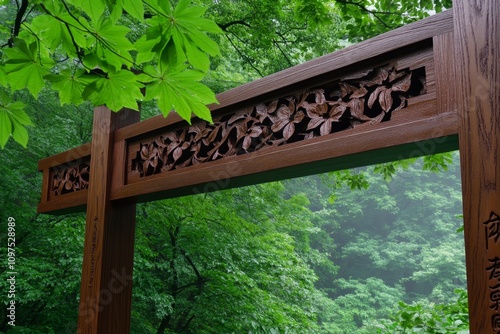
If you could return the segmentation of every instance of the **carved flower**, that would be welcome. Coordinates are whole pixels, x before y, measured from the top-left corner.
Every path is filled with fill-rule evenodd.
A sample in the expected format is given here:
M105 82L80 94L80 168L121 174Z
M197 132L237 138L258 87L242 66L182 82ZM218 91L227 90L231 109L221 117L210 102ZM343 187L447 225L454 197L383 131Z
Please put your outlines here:
M270 115L276 111L278 100L274 100L267 104L260 104L255 107L256 115L260 123L264 124L267 118L268 119L272 120L272 119Z
M271 125L271 130L275 133L283 130L283 136L286 141L291 138L295 131L295 124L299 123L304 119L305 115L302 111L295 112L295 105L293 101L290 101L288 107L285 103L281 105L276 112L277 114L274 118L274 122L272 126Z
M320 133L321 136L326 135L331 133L332 129L332 122L338 122L340 118L347 109L347 104L341 100L335 102L331 102L331 107L329 107L329 103L324 103L318 104L313 108L308 108L307 113L310 119L306 131L310 131L319 127Z
M378 101L382 109L386 113L390 111L393 105L393 101L392 92L405 92L409 90L411 83L411 73L409 73L394 83L391 87L387 87L384 85L378 86L370 96L367 104L369 108L372 108L375 102ZM406 103L406 99L401 96L400 98L401 102L399 106L395 110L403 108Z
M249 149L254 139L258 138L262 135L263 131L261 126L258 122L254 122L251 118L251 120L242 122L236 126L237 132L237 142L243 139L242 147L246 152Z

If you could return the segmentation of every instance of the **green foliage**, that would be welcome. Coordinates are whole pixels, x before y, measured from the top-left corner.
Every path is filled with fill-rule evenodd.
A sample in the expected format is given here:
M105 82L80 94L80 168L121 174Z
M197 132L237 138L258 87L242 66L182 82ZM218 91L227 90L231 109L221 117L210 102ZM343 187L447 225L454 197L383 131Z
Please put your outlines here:
M462 333L469 333L469 327L467 297L467 291L456 288L455 292L458 296L455 301L444 304L434 304L425 302L409 304L400 301L398 312L391 316L391 321L384 323L381 327L377 329L377 333L426 333L433 334Z
M148 100L156 100L164 116L174 109L190 123L191 113L210 122L211 116L206 104L217 103L214 93L200 82L209 70L209 56L220 55L218 46L207 34L216 34L222 32L213 21L203 18L206 8L191 6L189 0L181 0L175 6L166 1L117 0L113 1L97 0L46 1L24 0L16 6L14 1L7 2L0 15L7 27L0 30L0 83L8 94L26 89L36 98L44 87L58 91L61 104L79 104L89 100L95 105L105 105L113 111L118 111L124 108L139 110L139 102L144 99L143 89ZM24 112L22 122L11 115L21 115L22 104L11 103L8 108L3 101L0 122L0 144L2 148L10 137L25 147L27 142L27 133L25 126L30 124ZM145 66L154 67L159 76L145 70ZM11 21L9 14L16 18Z
M14 139L24 147L26 147L28 139L28 133L25 127L32 124L24 110L25 104L21 102L13 102L11 98L2 90L0 90L0 145L3 150L11 134Z
M337 9L342 18L348 22L347 29L350 33L351 40L357 41L369 38L384 32L421 19L434 13L439 12L452 7L452 0L387 0L375 1L371 0L349 1L339 0L334 2Z
M1 218L0 250L3 254L7 253L7 241L6 224L8 216L16 219L16 290L16 327L7 326L5 316L0 321L0 331L11 333L74 333L76 329L80 284L85 220L83 215L51 216L36 214L36 207L39 201L41 181L37 171L37 161L42 158L81 144L88 141L92 122L90 108L70 106L61 108L54 93L42 91L37 102L28 92L18 92L12 97L18 101L12 103L24 103L26 111L38 126L27 128L31 137L30 151L20 150L12 143L8 143L4 150L0 151L0 183L2 187L0 194ZM0 288L8 291L5 270L0 275Z

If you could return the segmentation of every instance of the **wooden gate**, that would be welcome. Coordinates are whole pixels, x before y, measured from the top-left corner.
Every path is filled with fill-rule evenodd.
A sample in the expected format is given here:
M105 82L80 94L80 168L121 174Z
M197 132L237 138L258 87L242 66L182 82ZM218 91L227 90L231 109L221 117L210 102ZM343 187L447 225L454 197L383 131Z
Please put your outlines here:
M471 330L473 334L500 333L500 314L498 310L500 290L500 161L500 22L500 8L495 0L456 0L453 9L256 81L218 95L219 105L210 106L215 120L212 125L194 118L191 127L174 114L166 118L160 116L138 123L138 113L126 110L116 114L101 106L94 111L93 142L40 161L39 168L43 173L42 199L37 210L42 213L56 213L86 210L87 215L78 328L80 333L129 333L135 217L135 203L263 182L460 149L462 171L467 269Z

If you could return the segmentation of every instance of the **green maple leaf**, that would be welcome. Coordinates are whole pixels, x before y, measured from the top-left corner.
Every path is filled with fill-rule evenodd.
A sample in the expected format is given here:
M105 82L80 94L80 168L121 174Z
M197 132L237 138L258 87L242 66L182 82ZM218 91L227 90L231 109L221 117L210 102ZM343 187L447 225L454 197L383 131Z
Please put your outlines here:
M161 40L161 54L160 58L163 65L172 65L172 55L176 58L178 63L184 62L185 58L195 68L207 72L209 65L209 60L207 55L215 56L220 54L218 45L205 34L206 32L221 33L222 31L215 23L209 20L202 18L206 11L206 7L190 6L190 0L180 0L171 15L165 15L165 17L159 17L154 21L150 21L162 27L162 33L165 37Z
M76 57L77 55L77 51L73 42L73 41L80 47L85 48L87 44L85 33L73 27L79 26L79 22L66 12L65 12L60 8L54 8L52 14L55 16L47 15L40 15L34 18L29 27L48 47L54 50L61 44L69 56Z
M123 9L133 17L137 19L142 20L144 19L144 5L142 1L138 0L122 0L123 2Z
M26 129L26 125L32 125L31 121L24 110L25 106L22 102L12 102L12 99L4 92L0 90L0 148L4 148L9 138L12 136L14 140L26 148L28 140L28 133Z
M67 1L78 7L90 17L92 21L96 22L97 21L101 18L103 14L106 7L106 1L104 0L69 0Z
M149 39L147 35L144 35L136 41L134 45L138 52L136 58L136 64L140 64L152 61L156 54L153 50L155 46L161 42L161 36L159 36Z
M205 13L208 7L188 7L190 0L181 0L176 7L174 11L173 18L175 27L187 35L188 39L190 39L192 44L210 55L215 56L220 54L218 45L205 34L205 32L218 33L222 33L222 31L216 23L202 17Z
M43 63L39 58L38 49L35 41L28 46L23 40L15 40L16 47L4 50L4 51L8 58L4 66L11 89L15 91L27 87L30 92L36 97L45 84L44 80L44 76L49 73L49 65L52 66L53 61L49 59L44 59Z
M212 122L210 111L206 105L212 103L217 103L215 95L208 87L199 82L205 75L201 72L193 70L188 70L184 65L174 69L168 68L163 71L150 67L145 67L145 74L141 76L141 80L149 82L146 88L146 100L157 99L157 103L164 116L167 116L170 111L175 110L182 118L191 123L191 113L206 121Z
M133 63L132 57L129 51L134 49L133 45L127 37L126 35L129 33L130 29L124 26L116 25L108 18L101 18L93 28L94 38L93 36L94 45L96 49L97 55L101 60L113 67L115 71L119 71L123 65L130 67Z
M135 110L139 110L137 100L141 100L143 96L140 89L143 86L137 81L137 77L130 71L122 70L122 71L111 73L109 73L107 78L101 77L93 82L84 89L83 95L84 99L90 99L96 106L105 105L110 109L114 111L118 111L125 107Z
M60 74L56 75L49 75L45 78L52 83L52 87L58 90L61 105L68 104L73 104L77 105L83 102L84 100L82 96L85 88L97 78L86 75L84 70L77 70L74 74L69 70L63 70Z

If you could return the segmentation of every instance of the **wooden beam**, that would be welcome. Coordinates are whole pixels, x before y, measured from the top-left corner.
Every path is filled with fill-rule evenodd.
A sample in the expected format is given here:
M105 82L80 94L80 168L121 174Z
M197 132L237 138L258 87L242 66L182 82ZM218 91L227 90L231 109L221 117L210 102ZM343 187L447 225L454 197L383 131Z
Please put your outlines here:
M409 54L426 48L432 44L432 38L453 31L453 20L452 11L448 10L367 40L315 59L306 62L224 92L217 94L218 105L209 105L211 112L216 115L254 104L289 95L308 87L311 88L330 81L334 78L354 73L366 66L371 66L375 63L385 62L396 55ZM170 113L166 118L161 115L150 118L128 128L126 134L132 136L136 136L178 123L188 124L175 113ZM126 132L120 131L120 137Z
M404 113L410 116L395 120L400 116L395 114L390 123L415 121L412 114L417 112L420 116L431 117L439 112L446 113L453 110L448 110L445 102L454 100L436 91L436 84L446 84L446 81L436 82L434 70L434 60L438 61L447 60L449 50L436 36L446 35L453 31L453 20L452 11L447 11L327 55L217 95L220 104L210 106L214 116L232 114L268 101L272 99L285 98L296 93L330 84L336 80L357 77L361 72L392 63L399 69L424 67L427 72L427 93L412 99L409 104L415 107L412 111L405 109ZM85 210L87 188L74 186L59 193L54 192L54 184L69 174L68 170L87 152L86 160L90 154L90 144L83 146L40 161L39 168L44 175L42 198L37 211L41 213L62 213ZM128 149L130 144L159 132L166 132L173 128L186 128L188 124L175 113L171 113L166 119L160 115L118 130L114 134L115 173L113 173L111 184L113 189L124 189L130 182L127 171L122 167L124 163L129 163L127 155L131 153ZM437 57L432 53L433 42L442 48L437 50ZM393 138L392 146L397 146L404 143L397 142L397 138ZM367 145L364 149L371 150L380 148ZM54 171L60 171L59 175L64 175L54 179ZM439 104L445 106L436 108L436 95ZM416 141L429 139L415 138ZM325 159L335 158L336 154ZM122 198L120 194L113 198ZM346 150L346 154L352 154Z
M458 0L454 2L455 59L458 78L459 141L460 143L465 231L467 279L469 296L470 334L500 333L500 206L500 36L500 7L497 0Z
M134 203L120 204L110 202L109 193L112 175L112 170L115 163L112 152L113 144L113 131L125 125L139 121L139 113L129 110L125 110L119 113L114 113L104 107L98 107L94 113L92 152L90 166L91 170L88 193L84 253L80 299L78 326L79 333L87 334L108 333L130 333L130 325L133 256L135 225L135 213L136 207Z
M131 198L141 201L186 195L180 188L192 187L191 193L219 190L231 187L231 182L237 181L237 186L241 185L241 176L249 184L271 181L323 172L412 157L433 154L458 148L457 142L443 137L456 135L458 124L456 112L449 112L430 117L399 122L395 120L373 126L368 125L347 131L270 148L248 154L231 157L141 178L136 182L127 184L121 187L111 189L111 200ZM400 146L421 141L429 141L424 146L415 144L413 149L404 152ZM369 160L362 152L371 152ZM346 155L351 163L344 163ZM315 168L306 167L315 162ZM261 173L266 173L267 177L260 177ZM431 104L430 109L435 109L435 104ZM213 189L215 184L217 189Z

